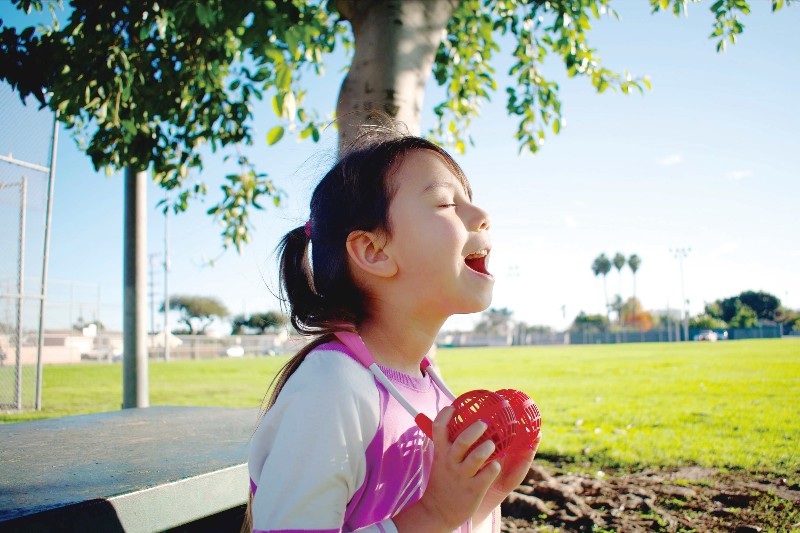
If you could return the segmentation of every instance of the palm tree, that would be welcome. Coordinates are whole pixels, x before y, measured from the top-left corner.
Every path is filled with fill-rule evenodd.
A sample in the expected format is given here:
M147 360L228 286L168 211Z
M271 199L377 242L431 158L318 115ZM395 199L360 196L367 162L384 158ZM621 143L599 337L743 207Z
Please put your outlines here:
M622 268L626 265L626 259L624 255L618 252L617 252L614 257L612 261L613 265L618 271L618 280L619 298L622 302L621 276L621 272ZM618 315L618 319L621 326L623 325L623 319L621 311Z
M636 300L636 274L641 264L641 259L638 255L634 253L628 259L628 265L632 272L633 276L633 299ZM636 313L634 308L633 320L636 322Z
M606 277L611 269L611 262L605 254L601 253L594 261L592 265L592 270L596 276L603 275L603 284L607 319L609 312L608 299L606 283Z

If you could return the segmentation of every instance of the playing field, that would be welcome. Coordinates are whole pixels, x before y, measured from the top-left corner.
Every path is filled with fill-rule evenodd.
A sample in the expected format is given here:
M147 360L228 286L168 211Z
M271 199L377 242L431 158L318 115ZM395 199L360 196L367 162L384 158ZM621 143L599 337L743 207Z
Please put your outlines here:
M477 388L519 388L535 399L543 414L543 441L539 452L544 456L558 455L591 462L594 466L696 465L798 475L800 466L800 339L773 340L580 346L440 349L437 356L443 375L455 393ZM273 373L287 360L283 357L151 362L150 385L151 405L259 406ZM83 364L71 366L48 366L44 368L43 411L18 414L0 414L0 423L119 409L121 401L122 368L120 364Z

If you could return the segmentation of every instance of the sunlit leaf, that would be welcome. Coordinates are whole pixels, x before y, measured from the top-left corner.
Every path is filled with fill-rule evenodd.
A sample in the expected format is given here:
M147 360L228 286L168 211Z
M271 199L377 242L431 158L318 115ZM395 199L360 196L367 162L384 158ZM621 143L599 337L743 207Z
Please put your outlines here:
M272 128L269 132L267 136L267 144L272 145L276 144L283 136L285 131L283 126L278 125Z

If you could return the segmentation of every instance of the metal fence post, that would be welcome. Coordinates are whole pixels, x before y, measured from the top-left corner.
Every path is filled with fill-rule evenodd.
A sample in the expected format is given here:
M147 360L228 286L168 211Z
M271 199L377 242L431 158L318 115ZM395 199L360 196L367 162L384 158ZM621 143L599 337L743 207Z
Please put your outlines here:
M22 354L23 318L24 271L25 247L26 204L27 188L27 178L24 174L21 179L20 188L20 203L19 246L17 296L17 320L15 386L15 407L18 411L22 409L22 368L21 364Z

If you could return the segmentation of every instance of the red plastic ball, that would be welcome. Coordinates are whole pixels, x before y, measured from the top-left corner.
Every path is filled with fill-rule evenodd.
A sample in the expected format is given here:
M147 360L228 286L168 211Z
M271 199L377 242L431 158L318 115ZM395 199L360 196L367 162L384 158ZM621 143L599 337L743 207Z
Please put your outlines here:
M495 443L495 452L487 459L487 463L505 455L515 436L517 422L511 405L500 395L487 390L475 390L464 393L452 403L456 410L448 425L448 438L452 443L461 432L474 423L482 419L489 426L482 435L471 447L467 453L490 438Z
M512 389L501 389L496 393L508 401L513 410L518 423L514 440L511 446L512 450L527 449L531 449L539 435L541 426L541 414L535 402L523 392Z

